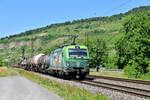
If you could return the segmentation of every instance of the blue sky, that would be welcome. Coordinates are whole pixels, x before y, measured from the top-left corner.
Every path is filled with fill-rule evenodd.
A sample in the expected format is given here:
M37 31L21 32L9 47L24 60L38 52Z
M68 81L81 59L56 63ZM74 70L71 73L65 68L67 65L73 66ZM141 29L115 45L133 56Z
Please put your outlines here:
M150 5L150 0L0 0L0 38L6 36L15 34L26 31L28 30L37 28L52 24L53 23L60 23L66 21L70 21L83 18L86 18L98 16L109 16L111 15L125 12L131 9L136 7Z

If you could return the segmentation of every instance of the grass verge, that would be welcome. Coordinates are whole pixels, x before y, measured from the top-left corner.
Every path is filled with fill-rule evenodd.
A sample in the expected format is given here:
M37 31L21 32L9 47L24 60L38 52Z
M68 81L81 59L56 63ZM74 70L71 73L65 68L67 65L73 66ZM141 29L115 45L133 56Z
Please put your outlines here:
M0 77L13 76L18 75L18 74L13 68L1 67L0 68Z
M8 71L6 67L0 67L0 77L3 77L8 76Z
M97 71L99 72L94 71L96 70L91 68L90 71L90 75L103 76L113 77L120 78L128 78L127 75L125 75L123 71L115 72L105 72L102 70Z
M49 79L41 77L42 76L37 75L32 72L28 72L23 70L17 70L19 69L15 70L22 76L37 83L42 86L52 91L62 97L66 100L111 100L106 97L97 93L98 94L94 95L89 91L88 91L85 89L80 89L73 86L70 86L66 84L61 84L57 82L49 80Z
M9 77L10 76L14 76L18 75L17 71L14 70L14 68L8 68Z
M113 77L117 78L121 78L132 79L141 80L150 81L150 73L142 75L140 76L142 77L138 78L129 77L126 75L125 75L123 71L121 72L102 72L100 69L97 73L93 68L90 73L90 75L103 76Z
M100 72L90 72L90 75L103 76L113 77L120 78L128 78L125 74L124 76L124 72L115 72L117 73L111 72L104 72L98 71Z

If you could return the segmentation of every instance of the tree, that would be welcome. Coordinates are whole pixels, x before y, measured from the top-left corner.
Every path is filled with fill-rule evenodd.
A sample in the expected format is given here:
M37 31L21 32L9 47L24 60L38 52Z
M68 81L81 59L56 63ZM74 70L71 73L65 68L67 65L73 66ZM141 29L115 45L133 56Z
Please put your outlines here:
M106 45L105 41L98 39L95 41L90 41L89 45L90 43L89 48L90 60L89 64L90 62L90 67L95 67L101 64L101 65L105 65L103 64L107 61L106 60L108 54Z
M6 64L4 60L2 60L1 56L0 58L0 67L3 66L7 65Z
M120 39L116 45L116 48L118 56L119 56L118 63L119 68L125 68L125 73L130 76L133 77L139 77L143 74L148 73L150 72L150 36L150 11L146 13L141 13L136 15L132 15L128 17L125 19L123 24L124 28L124 32L125 32L124 36Z

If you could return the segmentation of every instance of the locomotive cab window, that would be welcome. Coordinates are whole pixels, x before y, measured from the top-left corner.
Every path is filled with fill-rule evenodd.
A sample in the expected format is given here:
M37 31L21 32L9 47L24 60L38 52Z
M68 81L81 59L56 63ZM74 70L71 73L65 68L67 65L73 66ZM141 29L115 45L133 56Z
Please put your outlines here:
M82 56L80 57L84 56L82 57L87 57L87 49L68 49L69 53L69 57L80 56L78 57Z

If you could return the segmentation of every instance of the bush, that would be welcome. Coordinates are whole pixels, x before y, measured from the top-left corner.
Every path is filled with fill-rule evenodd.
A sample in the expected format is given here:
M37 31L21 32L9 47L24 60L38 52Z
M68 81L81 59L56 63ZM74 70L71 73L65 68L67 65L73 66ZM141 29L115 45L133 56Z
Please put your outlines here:
M2 66L6 66L6 62L4 60L3 61L1 57L0 59L0 68Z
M95 67L100 65L104 65L104 64L106 61L108 53L105 41L98 39L95 41L90 41L89 49L90 59L89 64L90 62L90 67Z
M118 67L116 63L117 62L117 58L116 55L114 55L110 54L107 58L107 62L105 64L106 68L109 69L118 69Z

